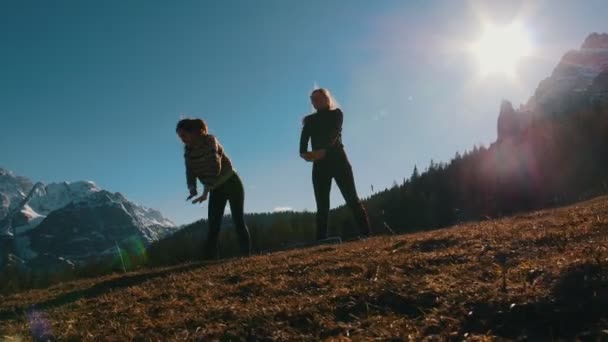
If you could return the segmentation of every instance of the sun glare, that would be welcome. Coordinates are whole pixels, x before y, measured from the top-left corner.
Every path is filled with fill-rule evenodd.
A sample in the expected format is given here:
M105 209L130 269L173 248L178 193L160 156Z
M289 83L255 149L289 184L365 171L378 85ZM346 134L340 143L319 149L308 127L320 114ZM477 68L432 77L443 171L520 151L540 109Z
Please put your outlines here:
M530 55L532 49L528 35L524 28L519 24L513 24L503 27L499 27L488 25L484 30L479 40L471 48L472 52L478 61L481 75L485 77L494 74L501 74L510 77L515 76L516 67L518 63L522 58Z

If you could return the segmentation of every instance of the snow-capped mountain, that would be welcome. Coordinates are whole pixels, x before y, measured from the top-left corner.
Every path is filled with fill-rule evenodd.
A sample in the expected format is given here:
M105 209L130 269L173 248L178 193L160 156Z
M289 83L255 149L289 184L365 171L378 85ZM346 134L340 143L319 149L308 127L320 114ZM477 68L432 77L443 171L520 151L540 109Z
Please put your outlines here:
M16 176L7 170L0 168L0 218L5 217L11 207L11 203L16 203L23 199L34 184L28 179L24 177Z
M53 183L43 187L39 187L35 192L35 196L29 201L29 206L38 213L45 215L53 211L61 208L72 202L84 200L92 194L102 191L98 188L95 183L88 181L80 181L78 182L70 183L66 182L60 183Z
M175 225L158 211L135 204L119 193L112 193L99 188L95 183L88 181L54 183L46 185L39 183L35 184L27 178L16 175L9 171L0 168L0 237L9 238L14 241L15 253L22 259L29 260L42 256L66 257L76 260L103 254L108 250L125 241L135 241L144 246L174 231Z
M151 210L142 208L130 202L119 193L112 193L102 190L94 193L82 200L73 202L58 210L52 212L34 229L24 234L30 241L30 248L34 251L41 250L54 255L60 255L71 259L75 259L103 254L109 250L113 250L117 243L124 243L132 240L144 246L165 236L172 229L166 229L169 221L160 216L160 221L155 218L150 219L146 214Z

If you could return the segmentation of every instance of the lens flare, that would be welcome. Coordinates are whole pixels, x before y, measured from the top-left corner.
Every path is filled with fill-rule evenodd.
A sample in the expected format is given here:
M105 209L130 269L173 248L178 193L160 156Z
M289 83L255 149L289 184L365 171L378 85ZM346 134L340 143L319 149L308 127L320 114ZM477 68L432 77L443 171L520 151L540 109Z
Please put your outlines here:
M36 341L43 341L52 340L53 338L50 322L46 313L32 309L27 314L27 321L30 329L31 335Z
M121 269L125 271L129 271L147 262L147 251L144 243L138 236L133 236L119 243L117 242L114 249L113 260L113 269Z

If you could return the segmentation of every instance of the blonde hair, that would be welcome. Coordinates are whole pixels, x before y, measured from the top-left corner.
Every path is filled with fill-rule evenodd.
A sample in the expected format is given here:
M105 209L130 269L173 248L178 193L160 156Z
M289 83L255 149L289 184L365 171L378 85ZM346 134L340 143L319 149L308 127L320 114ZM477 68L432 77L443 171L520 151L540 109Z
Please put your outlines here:
M331 93L327 88L317 88L312 91L311 95L318 92L323 94L329 101L329 109L332 110L339 108L339 105Z

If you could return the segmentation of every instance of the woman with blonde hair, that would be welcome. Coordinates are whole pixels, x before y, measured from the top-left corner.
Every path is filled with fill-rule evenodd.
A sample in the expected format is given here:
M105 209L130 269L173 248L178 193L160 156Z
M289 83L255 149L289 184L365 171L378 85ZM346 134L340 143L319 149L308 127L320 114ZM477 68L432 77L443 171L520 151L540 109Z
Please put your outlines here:
M362 235L367 237L371 234L369 221L367 213L357 194L352 168L342 143L341 136L343 120L343 112L336 106L335 101L327 89L321 88L313 91L310 97L313 106L316 112L304 118L300 142L300 154L303 159L313 163L312 179L317 207L317 240L327 239L327 230L330 207L330 195L332 179L335 180L348 206L353 213ZM312 151L308 151L309 140L312 146Z

